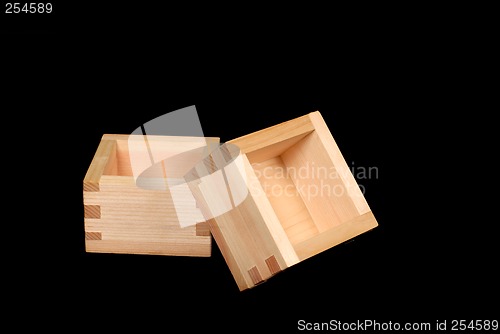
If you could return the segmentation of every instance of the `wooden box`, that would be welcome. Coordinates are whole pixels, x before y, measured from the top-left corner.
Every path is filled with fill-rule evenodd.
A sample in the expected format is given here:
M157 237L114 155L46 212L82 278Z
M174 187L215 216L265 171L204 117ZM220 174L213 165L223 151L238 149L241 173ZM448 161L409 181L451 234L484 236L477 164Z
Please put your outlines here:
M170 157L182 154L182 159L175 160L174 169L169 169L169 178L182 178L183 174L199 161L199 157L195 155L189 156L189 153L210 144L218 144L219 138L176 137L158 136L123 135L114 135L104 134L83 182L84 218L86 251L91 252L198 256L211 256L211 237L206 223L182 227L179 223L181 211L190 214L198 212L194 198L189 193L182 202L182 208L175 207L168 186L164 189L150 189L138 187L134 175L158 162L162 163ZM132 154L136 157L135 164L132 164Z
M286 122L230 141L194 168L188 178L191 190L206 218L212 233L233 275L240 290L253 287L279 272L291 266L377 226L377 222L320 113L315 112ZM239 168L244 175L246 187L244 191L227 182L235 179L235 171ZM223 202L233 209L221 208ZM234 152L234 147L239 148L240 152ZM232 166L238 161L241 166Z

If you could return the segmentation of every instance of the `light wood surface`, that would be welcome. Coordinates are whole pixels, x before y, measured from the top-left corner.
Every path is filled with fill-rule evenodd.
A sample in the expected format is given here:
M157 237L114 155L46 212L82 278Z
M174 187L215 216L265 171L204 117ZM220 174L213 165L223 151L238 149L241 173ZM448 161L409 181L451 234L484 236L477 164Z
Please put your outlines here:
M288 238L293 245L318 234L318 230L306 206L289 175L283 173L286 167L281 157L277 156L259 164L254 164L253 166L260 176L260 181L267 197L288 237Z
M148 254L190 256L211 256L211 238L208 232L208 227L199 211L195 200L187 187L185 195L181 194L181 200L176 198L175 207L168 186L163 190L145 189L138 187L135 180L130 156L149 156L153 153L154 160L148 159L141 168L145 170L154 163L162 163L164 159L172 158L180 153L199 148L207 143L218 143L218 138L201 138L156 136L147 136L148 147L142 146L150 152L140 152L141 146L133 143L145 143L145 136L135 136L106 134L102 138L84 179L84 217L86 251L91 252ZM189 160L184 158L174 163L175 168L169 168L169 175L163 174L161 176L175 178L194 165L193 159ZM179 225L179 214L190 215L202 223L183 228ZM137 152L129 152L132 147Z
M173 137L153 136L132 138L126 135L104 135L84 180L85 246L89 252L100 252L200 256L210 256L211 232L240 290L252 288L285 269L376 227L377 222L324 120L319 112L314 112L230 141L207 155L199 149L204 145L218 144L218 138ZM164 190L137 188L136 181L138 173L144 176L145 185L163 185ZM203 222L195 226L180 228L181 218ZM175 189L175 208L171 190ZM241 149L241 154L236 154L234 147ZM131 164L130 159L139 161Z
M228 181L221 174L213 173L217 168L210 170L207 163L197 165L196 176L204 176L198 181L190 183L191 190L205 213L211 218L208 223L211 231L231 271L240 290L254 287L284 269L376 227L377 223L329 130L320 113L315 112L227 142L241 149L249 196L239 205L227 212L227 207L232 205L230 185L213 188ZM203 178L213 178L209 182Z
M294 246L301 261L315 255L352 238L376 227L377 223L371 210L351 220L330 229L304 241Z

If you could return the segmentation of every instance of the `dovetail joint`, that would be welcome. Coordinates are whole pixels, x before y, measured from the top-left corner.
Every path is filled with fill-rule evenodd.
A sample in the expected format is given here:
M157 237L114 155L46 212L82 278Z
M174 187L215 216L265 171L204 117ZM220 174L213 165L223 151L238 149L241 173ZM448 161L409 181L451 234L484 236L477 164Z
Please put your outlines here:
M210 236L210 232L208 224L205 222L200 223L196 224L196 236Z
M87 192L96 192L100 191L99 185L98 183L94 183L84 182L83 186L83 190Z
M271 256L265 260L266 263L272 275L274 275L282 270L277 260L273 254L272 256Z
M102 240L102 233L100 232L85 232L85 239L88 240Z
M248 272L252 281L254 285L256 285L264 281L257 267L255 266L248 270Z
M84 217L87 218L101 218L101 210L100 205L84 205Z

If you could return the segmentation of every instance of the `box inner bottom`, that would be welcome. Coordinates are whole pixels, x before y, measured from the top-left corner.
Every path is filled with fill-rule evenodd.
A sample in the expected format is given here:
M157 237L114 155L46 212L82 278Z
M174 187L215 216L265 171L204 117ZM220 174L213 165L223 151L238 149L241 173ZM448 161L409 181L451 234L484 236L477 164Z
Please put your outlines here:
M358 215L356 208L346 192L336 195L322 191L332 189L343 189L344 185L342 179L335 174L335 167L329 158L317 134L314 132L289 139L287 143L265 148L260 151L251 152L247 156L286 234L294 248L301 243L317 236L352 219Z

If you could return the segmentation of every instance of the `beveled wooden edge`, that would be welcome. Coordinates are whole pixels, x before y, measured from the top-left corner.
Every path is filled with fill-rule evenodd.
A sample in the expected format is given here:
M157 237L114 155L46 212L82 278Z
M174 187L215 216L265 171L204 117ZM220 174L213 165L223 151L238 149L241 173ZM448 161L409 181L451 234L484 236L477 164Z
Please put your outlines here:
M350 169L331 133L327 125L319 111L311 113L308 115L322 144L330 159L335 167L338 176L341 178L345 188L357 210L358 214L362 215L370 211L369 206Z
M142 139L146 136L148 141L165 141L169 142L173 141L180 142L191 142L193 141L198 142L202 138L209 144L215 144L219 143L220 139L219 137L209 137L177 136L159 136L155 135L153 136L114 134L104 134L102 137L95 154L87 171L83 181L83 187L84 191L99 191L99 184L101 177L104 173L110 157L113 155L117 148L117 140L128 140L132 138Z
M227 142L238 146L243 153L247 153L269 146L300 135L309 133L313 131L314 127L308 114L261 130L233 139Z
M378 226L378 224L372 212L370 211L353 219L321 233L314 237L306 240L298 244L294 247L301 261L318 254L328 249L346 241L354 237L370 230Z
M83 187L84 191L99 191L99 183L100 179L103 174L106 167L108 163L109 158L113 155L116 150L116 141L112 140L101 140L98 146L95 154L88 169L83 181Z
M205 139L208 142L219 142L221 138L217 137L208 137L186 136L181 136L147 135L137 135L115 134L104 134L101 140L127 140L135 138L141 138L147 137L148 141L152 140L154 141L158 140L159 141L176 141L181 142L200 141L201 138Z

